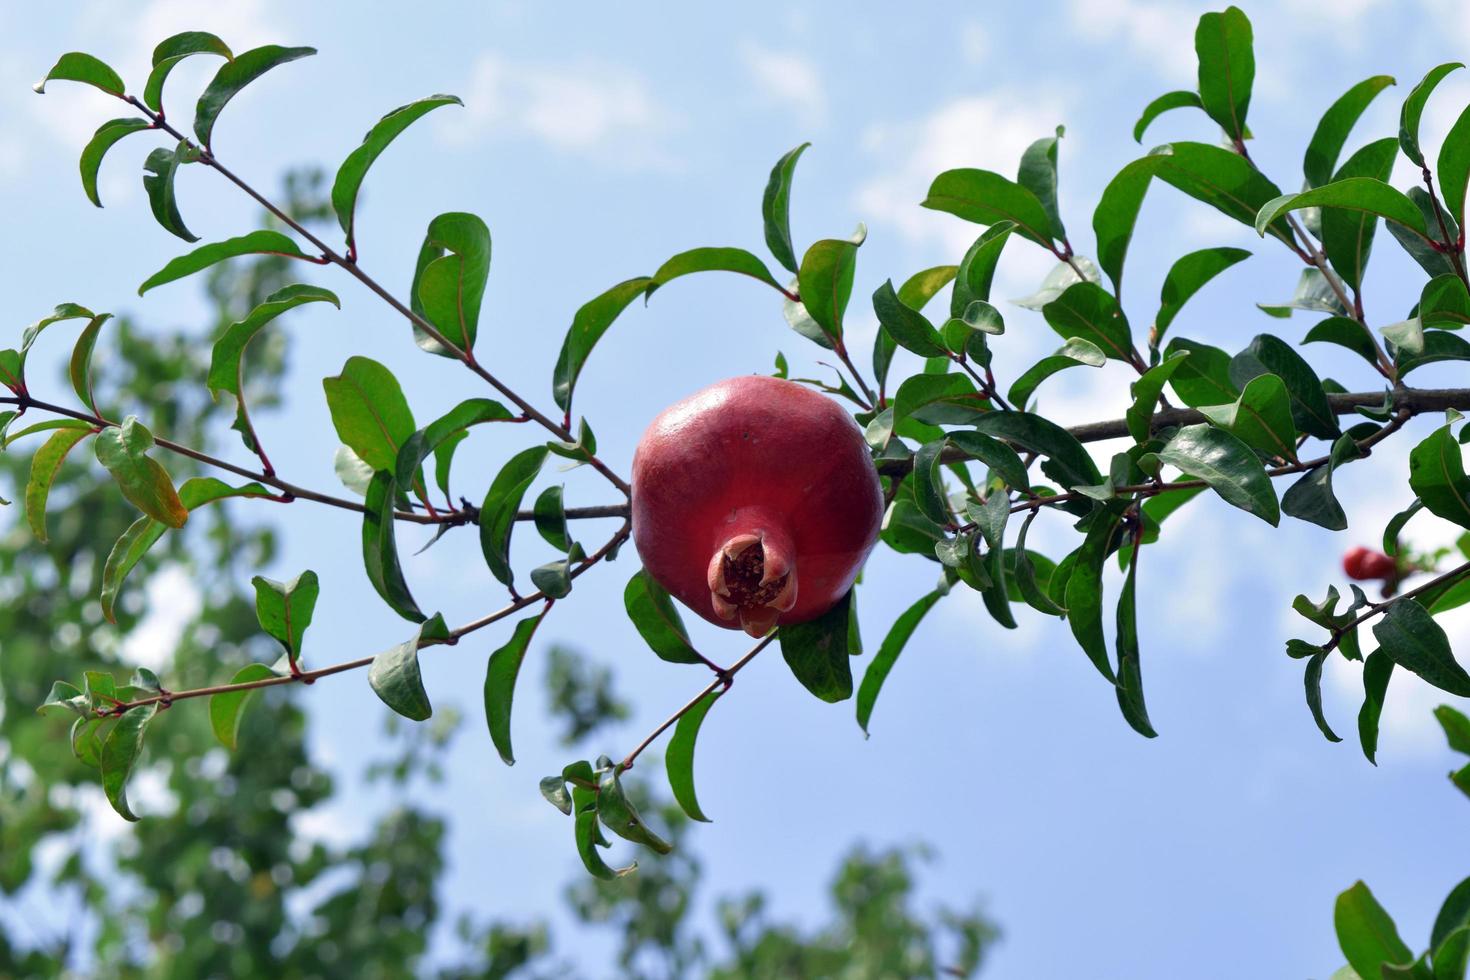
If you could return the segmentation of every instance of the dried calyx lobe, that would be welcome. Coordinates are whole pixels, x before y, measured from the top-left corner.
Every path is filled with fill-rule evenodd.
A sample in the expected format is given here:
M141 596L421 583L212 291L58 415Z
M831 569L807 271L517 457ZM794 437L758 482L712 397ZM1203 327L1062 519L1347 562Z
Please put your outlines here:
M633 488L634 539L647 571L672 594L710 622L761 637L779 623L799 622L820 616L848 591L876 538L882 514L881 489L860 430L848 414L826 397L785 380L754 376L723 381L670 407L649 426L635 454Z

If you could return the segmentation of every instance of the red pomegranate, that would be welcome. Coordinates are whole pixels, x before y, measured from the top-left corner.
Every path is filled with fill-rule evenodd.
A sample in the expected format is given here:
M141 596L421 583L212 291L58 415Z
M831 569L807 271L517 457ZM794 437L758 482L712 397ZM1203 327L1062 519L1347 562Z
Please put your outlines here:
M1348 577L1355 580L1369 580L1388 579L1396 573L1397 568L1395 559L1381 552L1360 546L1355 546L1347 551L1343 558L1343 568Z
M649 574L679 600L711 623L760 637L779 623L798 623L822 615L849 590L878 535L883 511L881 487L861 431L853 419L831 399L793 382L764 376L745 376L719 382L667 408L650 425L640 440L633 461L632 508L634 542Z

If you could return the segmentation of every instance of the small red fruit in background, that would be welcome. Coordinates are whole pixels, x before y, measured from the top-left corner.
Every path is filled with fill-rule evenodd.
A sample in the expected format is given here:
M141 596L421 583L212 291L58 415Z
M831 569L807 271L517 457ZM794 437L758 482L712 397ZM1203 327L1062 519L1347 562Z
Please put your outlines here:
M1388 579L1396 575L1397 565L1395 559L1381 552L1357 545L1346 552L1343 559L1343 568L1348 577L1355 580L1367 580Z
M632 481L633 537L647 572L670 593L709 622L760 637L779 623L805 622L823 614L847 593L878 536L884 508L880 484L862 433L853 418L832 400L797 383L764 376L742 376L717 383L669 407L650 423L634 454Z

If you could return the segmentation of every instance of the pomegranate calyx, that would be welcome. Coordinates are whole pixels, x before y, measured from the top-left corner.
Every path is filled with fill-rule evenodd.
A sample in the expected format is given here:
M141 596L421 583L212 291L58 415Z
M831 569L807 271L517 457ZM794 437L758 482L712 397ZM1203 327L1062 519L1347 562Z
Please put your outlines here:
M738 620L740 626L747 634L758 638L770 632L780 615L794 607L797 600L797 575L788 549L780 546L786 535L757 530L735 535L723 543L712 556L707 573L712 605L717 615L727 621Z

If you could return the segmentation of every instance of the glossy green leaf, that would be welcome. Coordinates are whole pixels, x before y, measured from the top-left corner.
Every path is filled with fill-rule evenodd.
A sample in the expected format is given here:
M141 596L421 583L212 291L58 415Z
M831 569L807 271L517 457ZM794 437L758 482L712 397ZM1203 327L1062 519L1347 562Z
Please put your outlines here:
M1094 485L1102 482L1102 475L1082 444L1064 429L1047 419L1030 413L1014 411L989 413L974 424L980 433L1006 440L1024 449L1049 457L1042 465L1043 471L1069 489L1078 485Z
M1151 101L1144 109L1134 127L1133 134L1135 141L1141 143L1145 131L1156 118L1167 111L1186 107L1203 108L1200 96L1195 91L1175 90L1164 94Z
M334 426L340 439L374 470L393 473L400 449L417 429L412 413L397 380L386 366L367 357L353 356L346 361L340 374L323 379L323 386Z
M1433 229L1430 239L1416 232L1391 221L1386 225L1387 229L1405 251L1432 277L1458 273L1453 262L1433 238L1439 238L1439 221L1444 220L1450 237L1457 240L1459 232L1453 216L1441 210L1436 214L1433 200L1424 188L1415 186L1408 189L1407 196L1419 209L1426 228Z
M1470 107L1466 107L1446 135L1440 149L1435 170L1446 210L1452 219L1463 225L1470 217L1465 208L1467 187L1470 183Z
M587 871L598 879L609 881L631 874L637 867L636 861L623 868L612 868L603 861L598 851L598 846L606 846L606 842L602 840L598 822L598 793L574 784L572 792L575 834L578 852Z
M1116 641L1118 665L1117 670L1116 697L1125 719L1134 730L1150 739L1157 735L1149 719L1142 686L1136 607L1136 583L1138 560L1130 562L1116 610Z
M288 582L281 582L255 575L252 580L256 595L256 611L261 627L283 645L290 660L294 661L300 658L302 638L310 624L319 592L319 582L316 572L308 570Z
M145 453L154 445L154 437L134 416L128 416L120 426L110 426L99 432L93 444L97 459L110 473L125 497L147 515L173 528L183 527L189 513L181 502L166 469Z
M1461 62L1441 64L1430 70L1425 76L1409 93L1402 106L1400 116L1399 142L1406 156L1420 169L1426 166L1424 154L1419 144L1419 126L1424 109L1431 94L1444 77L1457 69L1465 67Z
M137 519L115 543L103 567L100 600L103 613L108 621L115 623L115 606L118 595L130 572L170 527L150 517L145 516ZM184 482L179 489L179 500L189 511L218 500L233 496L252 497L270 497L270 491L258 482L235 488L213 477L195 477Z
M1321 235L1324 252L1346 286L1354 290L1361 286L1365 269L1369 259L1377 225L1377 216L1369 212L1328 207L1321 210ZM1334 176L1334 181L1356 178L1366 178L1385 182L1389 179L1398 150L1398 143L1391 137L1368 144L1350 156Z
M415 341L420 348L442 356L458 358L461 352L472 351L476 340L479 318L491 262L491 235L483 219L471 213L449 212L438 216L430 222L416 262L415 272L410 288L411 311L430 322L456 350L450 350L414 323Z
M619 837L648 847L659 854L669 854L673 846L650 829L624 791L619 778L620 772L619 768L608 768L599 774L597 801L597 814L603 825Z
M1422 288L1416 317L1426 329L1436 327L1447 329L1458 330L1470 324L1470 293L1464 281L1454 274L1446 274L1434 278Z
M665 755L666 769L672 794L685 813L694 821L709 822L698 802L695 790L693 769L696 743L699 731L709 710L722 694L723 690L717 689L706 693L696 705L681 716L675 727Z
M1470 342L1456 335L1440 330L1432 330L1423 332L1421 342L1422 348L1417 354L1399 350L1396 360L1399 366L1400 377L1427 364L1450 360L1470 360Z
M111 314L100 314L90 320L79 336L69 362L68 373L72 386L78 397L95 415L100 415L93 395L90 369L91 359L102 326L111 318Z
M1364 701L1358 716L1358 728L1361 748L1368 761L1376 765L1376 753L1378 742L1379 724L1387 688L1393 672L1394 661L1382 651L1374 651L1365 658L1363 669L1363 679L1365 691Z
M999 259L1011 234L1017 227L1014 222L1000 221L993 224L980 235L967 251L956 271L955 281L951 296L951 316L960 318L975 300L989 300L992 286Z
M1470 950L1466 940L1470 940L1470 878L1466 878L1457 884L1446 897L1437 915L1431 931L1430 946L1433 955L1436 980L1452 977L1456 980L1463 980L1466 970L1467 954Z
M1031 396L1042 381L1063 370L1077 366L1101 367L1106 362L1106 355L1092 342L1081 337L1073 337L1053 354L1043 358L1017 378L1007 393L1008 400L1015 406L1024 407L1029 403Z
M1281 196L1280 189L1257 170L1253 164L1231 150L1205 143L1176 142L1154 150L1149 159L1153 160L1154 174L1161 180L1246 225L1253 225L1261 208ZM1278 218L1263 228L1286 243L1293 239L1284 219Z
M1253 378L1245 385L1239 398L1227 405L1203 406L1199 409L1211 422L1235 435L1248 445L1273 456L1295 461L1297 433L1292 418L1292 405L1285 384L1279 376L1267 373Z
M1246 118L1255 71L1251 22L1239 8L1232 6L1221 12L1206 13L1200 17L1195 36L1195 46L1198 59L1198 88L1202 108L1234 141L1243 142L1247 135Z
M1125 413L1125 420L1131 436L1138 443L1146 443L1151 433L1152 419L1164 386L1190 355L1185 351L1176 351L1148 370L1132 385L1133 402Z
M978 432L960 430L949 433L948 438L951 446L963 452L969 457L983 463L1011 489L1025 490L1029 488L1030 481L1026 469L1016 451L1003 442ZM1033 434L1033 439L1046 439L1044 435Z
M940 334L922 313L901 302L890 279L873 293L873 307L881 329L899 345L923 357L948 357L949 353Z
M205 245L172 260L140 286L138 292L140 296L156 286L180 279L227 259L244 255L270 254L296 258L306 257L293 240L280 232L262 229L221 242Z
M518 453L505 464L490 485L480 511L480 542L487 565L498 580L509 587L513 585L514 573L510 563L509 551L516 515L526 491L539 473L547 455L546 446L536 446Z
M1208 282L1223 271L1249 257L1251 253L1243 249L1224 247L1200 249L1183 256L1174 263L1166 276L1161 290L1160 307L1154 321L1154 327L1150 337L1150 346L1157 347L1183 305Z
M209 717L212 730L218 740L231 752L237 748L240 725L246 708L259 691L255 688L245 690L220 692L211 696L209 704ZM230 680L231 686L255 682L281 675L265 664L253 663L240 668Z
M1103 593L1102 574L1105 560L1120 528L1120 517L1113 512L1103 513L1092 523L1082 544L1074 554L1073 563L1065 582L1064 601L1071 630L1085 654L1102 675L1110 682L1118 683L1109 659L1103 628Z
M937 266L919 272L909 277L897 291L897 298L900 303L914 311L920 311L946 285L956 278L959 266ZM880 386L886 384L892 357L898 345L894 339L887 331L879 330L875 337L873 356L874 377Z
M1064 338L1080 337L1094 344L1109 358L1131 364L1133 345L1128 322L1115 298L1100 286L1090 282L1078 282L1069 287L1057 298L1045 306L1043 314L1048 324Z
M837 342L843 335L843 318L852 290L858 246L853 241L840 239L824 239L813 244L803 256L798 274L798 283L802 304L811 318L829 339Z
M1124 265L1142 203L1159 165L1158 156L1146 156L1123 167L1106 186L1095 208L1092 222L1097 244L1098 263L1112 281L1115 295L1121 296Z
M128 711L119 718L108 733L102 745L99 758L102 784L106 796L115 810L128 821L135 821L139 818L130 809L126 794L126 784L142 750L147 727L158 711L158 704L154 702Z
M162 99L163 88L169 74L181 62L194 54L215 54L228 60L233 58L233 53L221 39L211 33L200 31L190 31L173 35L158 44L152 53L152 68L146 83L143 96L144 103L156 113L162 114L164 110Z
M1434 715L1444 730L1450 749L1470 756L1470 719L1455 709L1447 705L1442 705L1434 708Z
M1325 651L1314 655L1308 660L1304 675L1305 695L1309 709L1317 726L1329 742L1338 742L1343 740L1333 732L1323 712L1321 696L1321 678L1323 665L1329 654Z
M1412 600L1402 598L1393 602L1372 629L1382 651L1398 665L1414 673L1432 685L1457 696L1470 697L1470 677L1455 659L1445 632L1423 606Z
M919 374L906 379L892 398L895 430L905 419L914 418L933 424L967 424L987 413L990 405L976 390L972 382L962 374Z
M1448 424L1438 429L1415 446L1409 454L1409 485L1430 512L1463 527L1470 528L1470 480L1465 473L1461 446L1454 437Z
M1255 227L1263 236L1267 229L1287 213L1309 207L1334 208L1386 218L1427 239L1427 229L1422 213L1410 198L1383 181L1368 177L1347 177L1301 193L1280 195L1264 204L1255 218Z
M1057 126L1056 136L1043 138L1032 143L1023 153L1020 161L1017 183L1035 196L1050 219L1049 235L1056 240L1065 239L1065 229L1060 215L1057 197L1058 173L1058 144L1064 132L1063 127Z
M1279 523L1280 509L1270 479L1258 457L1240 440L1230 433L1206 424L1182 427L1157 454L1162 462L1176 467L1191 477L1203 480L1227 502L1261 518L1274 527Z
M155 219L167 231L188 242L198 241L198 237L187 228L178 209L175 179L180 165L190 163L197 159L197 152L182 141L173 149L160 147L152 151L146 159L144 165L145 174L143 182Z
M462 434L470 427L491 422L511 420L515 416L500 402L486 398L471 398L461 402L448 412L421 430L415 432L406 439L398 449L392 468L398 488L407 490L418 477L419 468L429 455L441 453L454 437Z
M552 486L546 488L537 498L533 506L534 522L538 532L551 546L565 553L572 545L563 504L563 486Z
M674 663L701 663L701 658L690 642L687 631L672 598L645 570L641 569L629 581L624 592L624 603L627 615L650 648L663 660Z
M1015 546L1011 551L1013 558L1010 578L1015 584L1018 597L1028 605L1045 615L1066 616L1067 609L1054 600L1047 588L1055 571L1049 560L1044 561L1046 577L1042 578L1038 572L1037 561L1043 557L1026 549L1026 539L1032 522L1037 518L1039 510L1034 509L1026 516L1016 537Z
M1358 321L1344 316L1334 316L1321 321L1308 331L1303 339L1303 343L1325 342L1338 345L1354 352L1371 364L1377 365L1376 348L1372 337Z
M1315 187L1329 182L1337 166L1338 158L1350 132L1366 108L1383 89L1396 83L1391 76L1381 75L1369 78L1353 86L1329 107L1320 120L1309 143L1303 163L1303 169L1308 187Z
M1190 356L1181 363L1169 380L1170 386L1183 404L1195 408L1234 401L1240 393L1230 376L1231 358L1226 352L1215 347L1176 337L1170 341L1165 351L1166 358L1182 351L1188 352Z
M94 56L81 52L70 52L62 55L46 75L32 86L35 93L44 94L44 85L53 80L74 81L94 86L111 95L122 98L125 92L125 84L117 73L109 66Z
M1334 923L1339 944L1350 965L1363 978L1381 977L1381 968L1387 964L1400 964L1412 962L1413 954L1400 938L1393 920L1379 904L1365 884L1361 880L1337 897L1334 913Z
M852 697L853 690L848 648L850 608L853 594L849 592L822 616L808 622L781 626L777 634L783 657L797 679L804 687L823 701L834 703Z
M495 748L507 766L515 763L511 739L511 715L516 681L531 640L546 614L544 609L540 614L517 622L512 635L506 643L492 653L488 661L484 686L484 704L488 728Z
M967 168L944 171L935 178L921 206L953 214L963 219L982 225L994 225L1003 221L1014 222L1017 232L1048 249L1052 244L1052 220L1041 202L1032 191L994 172Z
M277 45L267 45L243 52L224 64L217 72L197 101L193 127L201 145L207 148L212 147L212 131L220 113L228 102L247 85L274 67L316 53L316 49L309 47L288 48Z
M386 705L399 714L412 720L423 721L432 716L432 706L423 685L417 652L426 640L444 638L448 633L441 615L436 615L421 623L411 638L375 655L369 668L368 681L371 688Z
M803 143L782 156L773 168L763 195L762 208L765 242L779 264L794 274L798 271L796 253L792 243L789 214L791 185L797 161L810 143Z
M102 207L97 188L98 173L104 156L111 147L127 135L151 128L146 120L134 117L113 119L100 126L83 150L80 160L80 169L82 184L89 200L97 207Z
M706 247L693 249L677 254L665 262L652 276L645 295L649 297L660 287L677 278L694 273L712 271L725 271L748 276L766 284L779 291L781 287L764 263L756 256L744 249L728 247Z
M379 470L374 473L367 487L362 532L362 549L364 568L369 580L385 603L399 615L413 622L423 622L425 617L413 597L402 570L397 548L395 526L396 485L390 471Z
M362 143L350 153L338 169L331 192L331 203L349 243L355 242L355 209L361 185L368 170L388 145L413 123L434 109L447 105L464 105L458 97L443 94L427 97L399 107L384 115L365 135ZM295 49L304 54L314 53L309 49Z
M1251 379L1269 373L1278 375L1285 384L1292 403L1293 419L1299 431L1324 439L1336 439L1341 432L1322 383L1311 367L1295 348L1273 335L1261 334L1254 338L1251 344L1231 360L1229 374L1232 383L1242 389Z
M856 704L857 721L865 734L869 734L869 722L876 699L886 679L904 648L924 617L944 594L937 590L925 595L903 612L890 628L873 660L867 667L857 693Z
M939 458L948 443L942 438L923 445L914 455L913 466L909 482L914 502L923 515L940 526L949 526L954 522L948 507L943 483L939 471Z
M575 384L592 349L622 311L638 296L643 294L652 280L648 277L637 277L622 282L582 306L577 312L565 338L553 375L553 395L558 406L569 412Z
M24 496L27 518L32 531L39 541L44 542L48 540L46 524L46 507L51 486L66 456L75 445L92 432L91 427L81 421L76 424L58 428L36 452L32 459Z

